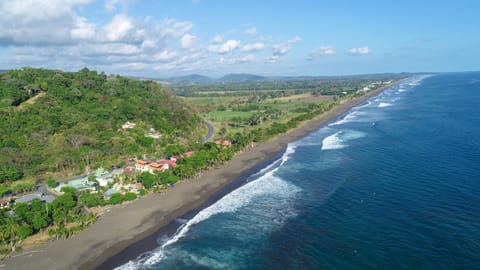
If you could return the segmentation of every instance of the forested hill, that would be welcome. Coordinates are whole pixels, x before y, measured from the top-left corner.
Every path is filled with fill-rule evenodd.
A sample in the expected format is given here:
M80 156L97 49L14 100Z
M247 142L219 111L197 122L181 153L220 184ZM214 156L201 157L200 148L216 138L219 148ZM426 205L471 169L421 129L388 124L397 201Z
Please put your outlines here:
M123 163L124 158L145 155L160 155L165 145L200 138L201 119L189 109L170 92L161 88L160 84L150 81L138 81L119 76L109 76L85 69L78 72L66 72L42 69L24 68L20 70L11 70L0 75L0 182L19 179L27 176L41 175L45 172L68 173L82 172L88 164L92 167L101 165L106 166ZM128 121L135 123L137 127L129 129L122 129L122 125ZM153 127L153 134L161 135L160 140L147 136Z

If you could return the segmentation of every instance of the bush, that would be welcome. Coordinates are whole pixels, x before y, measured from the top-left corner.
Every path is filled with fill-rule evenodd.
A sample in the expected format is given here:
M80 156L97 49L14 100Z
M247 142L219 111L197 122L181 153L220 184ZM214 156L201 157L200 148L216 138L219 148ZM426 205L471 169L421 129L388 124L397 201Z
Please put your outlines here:
M131 192L126 192L124 196L124 199L127 201L131 201L136 199L137 197L137 195L135 193Z
M61 192L74 194L76 191L76 189L72 187L66 186L65 186L61 188Z
M114 205L119 204L123 202L123 198L121 194L117 193L113 193L115 194L112 194L109 200L109 204L110 204Z
M47 183L48 187L51 188L55 188L57 186L57 182L52 178L48 178Z

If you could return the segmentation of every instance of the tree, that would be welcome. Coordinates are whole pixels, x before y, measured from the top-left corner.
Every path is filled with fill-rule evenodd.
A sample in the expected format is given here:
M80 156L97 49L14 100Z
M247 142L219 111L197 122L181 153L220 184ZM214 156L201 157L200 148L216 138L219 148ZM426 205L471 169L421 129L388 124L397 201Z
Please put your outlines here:
M15 215L19 220L24 221L28 223L31 222L31 221L33 217L32 213L30 210L30 206L26 203L17 203L15 206L14 211Z
M20 226L19 225L18 231L18 235L20 239L21 240L22 240L31 235L32 235L33 231L31 227L29 225L25 224L24 224Z
M35 213L32 222L34 224L32 224L35 231L38 231L48 226L48 223L45 217L42 215L38 213Z
M4 195L5 193L9 192L9 190L8 186L4 185L5 184L0 184L0 196Z
M78 197L78 201L84 205L90 208L98 205L102 203L103 201L103 197L102 197L101 193L92 193L94 194L87 193L83 193Z
M47 184L49 188L54 188L58 185L57 184L56 180L52 178L48 178L47 180Z
M14 251L18 233L19 231L19 225L12 219L14 218L7 218L5 224L5 234L8 235L7 239L10 239L10 245L12 249L12 251Z
M141 182L143 184L145 188L149 189L152 187L155 182L155 176L148 172L144 172L137 176L137 180Z
M67 192L66 193L55 198L55 199L52 203L54 210L57 209L63 209L67 211L74 209L72 208L76 206L76 202L74 198L73 193Z

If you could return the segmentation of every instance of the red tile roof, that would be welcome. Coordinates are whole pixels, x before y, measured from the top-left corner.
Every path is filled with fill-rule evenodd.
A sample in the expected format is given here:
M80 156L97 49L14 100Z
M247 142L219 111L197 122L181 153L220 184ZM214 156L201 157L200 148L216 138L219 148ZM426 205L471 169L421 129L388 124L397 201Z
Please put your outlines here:
M140 160L135 161L139 164L144 165L149 164L149 162L148 161Z

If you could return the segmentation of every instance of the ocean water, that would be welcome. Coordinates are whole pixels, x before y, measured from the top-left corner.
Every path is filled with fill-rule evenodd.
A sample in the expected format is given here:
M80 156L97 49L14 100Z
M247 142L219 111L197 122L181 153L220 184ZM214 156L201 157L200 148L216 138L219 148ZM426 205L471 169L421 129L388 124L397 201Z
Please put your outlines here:
M249 178L246 184L231 192L189 220L183 220L182 225L174 235L166 236L159 235L159 247L122 266L117 269L480 269L480 73L457 73L414 77L394 86L326 126L298 141L291 143L283 156Z

